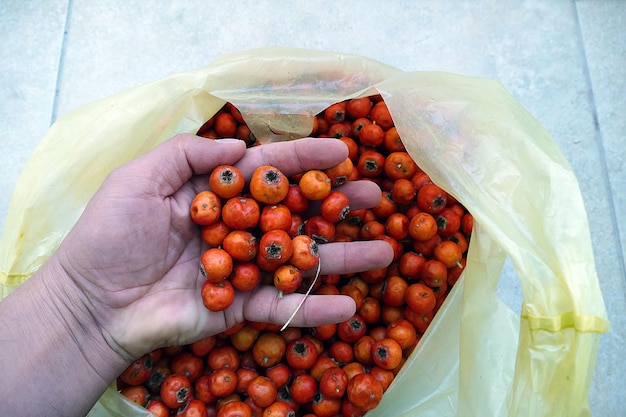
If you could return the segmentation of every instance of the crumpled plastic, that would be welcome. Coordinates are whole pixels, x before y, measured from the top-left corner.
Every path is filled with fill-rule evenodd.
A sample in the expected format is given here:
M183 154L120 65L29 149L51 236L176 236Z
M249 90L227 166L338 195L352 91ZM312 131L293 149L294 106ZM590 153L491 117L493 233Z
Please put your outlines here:
M144 153L176 133L193 133L228 101L238 106L255 136L263 142L290 140L310 133L314 115L336 101L379 93L384 98L408 152L433 181L457 198L473 215L475 224L468 252L466 270L376 409L367 416L590 416L588 396L601 334L610 329L595 267L587 217L575 175L556 143L534 117L497 81L442 72L406 72L362 56L312 50L272 47L224 55L206 66L133 88L84 106L57 121L49 130L25 166L14 191L0 245L0 299L33 274L56 249L108 173L116 167ZM495 293L505 259L510 259L520 280L523 296L522 314L512 311ZM88 415L93 416L150 415L147 411L130 403L111 386Z

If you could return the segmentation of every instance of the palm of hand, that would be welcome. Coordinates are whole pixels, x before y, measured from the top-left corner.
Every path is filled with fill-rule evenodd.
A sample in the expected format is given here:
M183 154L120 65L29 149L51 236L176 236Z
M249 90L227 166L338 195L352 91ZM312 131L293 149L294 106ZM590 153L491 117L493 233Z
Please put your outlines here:
M198 259L201 249L201 242L196 227L189 218L188 203L196 192L189 182L172 195L163 197L143 190L157 189L160 175L142 179L121 177L115 172L90 203L72 233L81 239L67 239L70 244L61 248L71 257L72 276L80 276L79 285L89 298L96 298L95 317L113 337L127 339L126 335L116 336L121 333L132 334L142 342L137 351L143 350L143 344L173 345L184 343L199 333L198 321L190 318L201 316L202 304L198 294L203 279L199 273ZM112 313L116 318L110 327L106 322ZM220 328L203 330L218 332ZM223 325L221 321L216 321L216 326Z
M324 144L330 151L319 155L317 142L304 140L259 147L246 151L241 141L218 144L187 136L169 141L112 173L89 203L80 219L64 241L57 253L60 264L87 302L90 313L108 341L130 359L158 347L185 344L224 330L246 318L257 321L285 321L294 310L300 299L296 293L279 301L275 289L261 287L248 293L238 293L232 306L223 312L213 313L206 309L199 294L204 278L199 271L199 257L203 249L199 230L189 217L189 206L196 192L206 188L206 174L219 164L236 164L248 177L256 166L269 164L279 166L288 175L324 165L330 167L344 160L347 153L340 141ZM327 249L321 248L323 273L341 273L378 268L388 264L392 255L390 246L380 241L342 244ZM313 325L349 317L353 313L354 303L345 296L329 304L323 299L309 299L294 324ZM365 181L348 192L355 207L372 207L380 197L380 191L373 183Z

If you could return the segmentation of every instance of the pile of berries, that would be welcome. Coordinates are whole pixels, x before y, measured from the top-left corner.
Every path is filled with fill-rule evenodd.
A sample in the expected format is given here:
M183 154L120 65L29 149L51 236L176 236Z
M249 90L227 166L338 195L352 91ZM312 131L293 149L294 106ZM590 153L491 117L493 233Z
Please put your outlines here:
M301 274L319 265L318 245L328 242L382 239L394 248L394 259L388 267L351 274L321 274L312 289L314 294L343 294L354 298L357 313L345 322L308 328L281 327L270 323L243 322L225 332L188 345L158 349L137 360L117 379L120 392L158 416L279 416L356 417L376 407L436 314L465 267L468 246L473 226L473 216L451 195L432 182L408 154L382 97L375 95L335 103L316 116L310 136L344 141L350 156L338 166L325 170L314 170L289 178L272 166L258 167L247 183L235 166L218 166L210 176L210 191L200 192L190 207L190 215L200 226L209 249L202 255L201 268L207 279L201 294L206 307L216 312L228 307L235 289L246 291L260 284L274 284L283 294L306 291L312 282ZM237 137L250 147L260 145L234 105L228 103L197 132L205 138ZM362 178L376 182L382 191L379 204L369 209L352 210L339 185ZM312 201L322 210L310 217L307 209Z
M191 219L202 227L203 240L211 246L201 255L201 270L206 279L201 291L204 304L210 311L221 311L229 307L234 300L235 290L248 291L256 287L262 280L263 275L271 274L271 280L282 296L303 289L303 271L311 270L319 264L318 242L326 242L334 238L335 224L344 219L350 211L348 197L343 193L333 189L333 185L339 185L347 180L349 164L342 165L325 170L311 170L291 180L277 168L267 165L258 167L247 183L240 171L234 166L222 165L213 170L209 178L210 190L200 192L195 196L190 208ZM320 214L310 218L305 222L302 215L312 201L320 201Z

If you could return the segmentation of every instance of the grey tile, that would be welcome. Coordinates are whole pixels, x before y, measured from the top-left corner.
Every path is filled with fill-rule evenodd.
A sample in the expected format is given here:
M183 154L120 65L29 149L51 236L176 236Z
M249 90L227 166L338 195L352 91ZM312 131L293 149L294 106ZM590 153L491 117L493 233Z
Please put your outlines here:
M0 164L2 171L0 178L0 230L4 229L10 198L19 175L27 159L50 125L66 12L67 1L63 0L48 1L44 0L24 2L19 0L8 0L0 4L0 72Z
M480 76L501 78L507 87L538 96L543 86L541 78L532 76L537 64L549 56L546 46L552 51L558 50L562 37L576 34L572 2L559 0L549 3L534 1L519 4L511 1L482 3L449 1L436 2L391 1L382 6L376 0L327 3L323 9L316 2L301 2L290 8L272 0L225 2L218 7L199 7L200 2L180 2L157 8L118 0L102 1L75 0L73 17L68 37L67 64L64 71L59 113L63 114L80 105L123 89L177 72L205 65L220 54L271 45L311 48L360 54L406 70L440 70ZM559 66L556 58L550 67ZM528 31L526 25L532 26L534 31Z
M606 269L600 280L612 325L612 332L603 338L596 368L598 375L591 389L592 398L618 398L624 391L624 367L619 365L623 362L623 342L626 335L626 325L622 319L626 310L626 278L624 270L624 255L626 248L626 226L623 220L626 215L626 172L623 167L626 160L626 118L623 113L626 108L626 1L576 1L588 70L588 74L595 104L597 128L596 137L600 144L605 158L605 177L597 179L609 182L614 211L611 218L615 230L611 233L607 233L604 242L604 247L621 247L621 253L615 253L611 248L603 251L604 257L616 256L614 270ZM626 407L619 400L597 405L604 412L597 415L622 415Z

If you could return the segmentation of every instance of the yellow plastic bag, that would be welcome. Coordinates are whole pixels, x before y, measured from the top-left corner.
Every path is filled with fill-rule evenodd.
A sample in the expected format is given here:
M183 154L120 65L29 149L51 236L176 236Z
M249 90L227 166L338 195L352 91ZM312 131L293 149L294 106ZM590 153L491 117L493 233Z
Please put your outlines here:
M496 81L438 72L405 72L359 56L299 49L265 48L221 57L208 66L125 91L81 108L58 121L49 131L28 162L18 182L0 244L0 297L4 296L35 272L57 247L107 174L115 167L142 154L178 132L194 132L228 100L237 106L257 137L264 141L287 140L308 134L312 125L312 116L334 102L375 93L382 94L410 154L438 185L450 192L473 214L475 221L465 272L379 405L369 416L589 416L588 395L601 333L608 331L607 317L596 274L587 219L576 178L560 150L539 123ZM504 260L509 256L521 281L524 300L521 316L515 313L495 295ZM97 416L135 415L147 415L110 388L89 415Z

